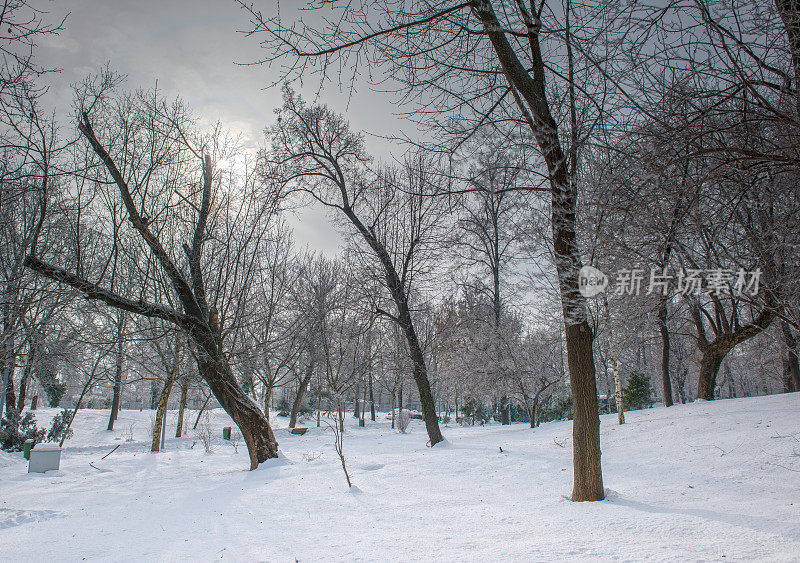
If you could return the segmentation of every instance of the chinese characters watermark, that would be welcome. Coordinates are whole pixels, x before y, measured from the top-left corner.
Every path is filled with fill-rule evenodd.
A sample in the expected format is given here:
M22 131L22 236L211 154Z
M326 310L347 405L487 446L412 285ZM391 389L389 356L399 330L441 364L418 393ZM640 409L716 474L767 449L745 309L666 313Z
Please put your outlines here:
M760 284L761 270L757 269L750 271L741 268L737 270L723 269L685 269L673 273L670 268L658 269L653 268L648 273L643 269L621 269L616 272L612 283L604 273L591 266L583 266L579 273L579 292L586 297L595 297L610 287L609 292L619 296L647 294L668 295L673 291L679 295L700 295L705 294L741 296L747 294L754 296L758 294Z

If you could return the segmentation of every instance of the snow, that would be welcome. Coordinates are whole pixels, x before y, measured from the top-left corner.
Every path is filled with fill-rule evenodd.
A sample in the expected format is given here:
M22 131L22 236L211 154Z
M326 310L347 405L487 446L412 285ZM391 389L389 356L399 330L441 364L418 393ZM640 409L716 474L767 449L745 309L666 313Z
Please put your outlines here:
M766 397L705 402L627 413L625 426L617 426L614 414L602 417L603 470L609 498L601 503L574 503L567 500L572 485L571 422L546 423L534 431L524 425L471 427L445 426L446 447L426 448L423 422L412 420L409 435L393 432L384 416L362 428L349 416L343 445L354 489L347 488L330 430L316 428L313 419L305 436L289 435L286 418L274 419L282 456L250 473L244 442L237 445L221 440L221 428L232 424L223 411L213 411L215 449L207 454L192 431L193 413L187 414L187 438L168 439L166 452L149 454L151 411L122 411L114 432L106 432L108 410L81 411L74 424L75 436L64 444L59 471L30 475L21 454L0 454L0 542L4 560L209 560L252 561L429 560L547 560L796 559L800 554L800 428L800 393ZM56 410L40 410L35 414L42 424L50 421ZM168 413L168 432L174 433L176 414ZM101 460L116 444L121 447ZM133 422L134 441L128 441Z

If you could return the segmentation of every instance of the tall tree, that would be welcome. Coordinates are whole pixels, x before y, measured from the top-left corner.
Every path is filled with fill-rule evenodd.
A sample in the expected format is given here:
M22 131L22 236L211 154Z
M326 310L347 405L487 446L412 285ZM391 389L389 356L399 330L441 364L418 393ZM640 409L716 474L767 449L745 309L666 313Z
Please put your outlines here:
M501 117L516 121L532 136L544 161L551 202L552 237L566 336L568 364L574 403L573 444L574 479L572 499L579 501L604 499L600 454L599 422L592 341L594 335L587 319L587 304L579 289L579 272L583 264L577 235L579 150L583 134L579 129L577 96L588 91L575 85L577 35L571 26L572 7L569 1L559 16L553 9L545 12L546 2L528 7L525 2L502 2L499 13L491 0L435 3L419 0L400 5L393 1L365 2L324 2L318 9L337 11L330 26L320 28L317 21L283 24L277 19L265 19L260 12L242 1L253 17L252 33L266 36L261 45L269 49L265 61L285 60L291 78L317 62L326 70L336 62L343 65L364 60L383 70L420 102L418 120L450 133L453 114L472 119L473 125L465 134ZM568 101L564 127L560 127L552 112L546 82L547 68L555 69L560 61L566 63L550 76L566 78L563 95ZM548 29L557 30L550 37L561 44L551 60L545 61L541 40ZM584 51L589 50L592 32L585 28ZM550 26L543 25L543 12L554 20ZM562 139L569 139L566 151Z

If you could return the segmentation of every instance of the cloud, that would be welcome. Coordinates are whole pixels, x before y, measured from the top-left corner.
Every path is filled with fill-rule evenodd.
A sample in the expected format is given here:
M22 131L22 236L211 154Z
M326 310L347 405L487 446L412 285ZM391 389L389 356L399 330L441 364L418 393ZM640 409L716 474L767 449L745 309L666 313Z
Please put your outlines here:
M72 116L73 87L88 75L97 73L108 63L115 72L126 75L128 88L150 88L156 84L165 97L181 97L202 121L208 123L218 121L243 138L245 146L253 150L262 143L263 128L273 120L273 109L281 103L279 88L264 89L275 77L274 71L265 66L245 66L238 64L256 60L263 56L257 40L245 37L239 30L247 29L249 19L234 1L156 0L104 0L56 0L43 4L54 20L69 11L66 29L59 35L42 42L39 55L42 63L62 70L48 78L51 83L47 99L65 126ZM353 96L334 87L323 92L324 101L340 112L347 112L354 128L382 135L396 131L401 122L392 115L395 108L387 95L371 91L367 85L360 84ZM288 218L296 229L296 238L300 244L335 252L342 240L324 212L308 211L299 219ZM388 159L393 146L373 136L367 136L368 147L380 158ZM275 7L265 0L260 8L266 13ZM305 92L306 97L313 98L315 91Z

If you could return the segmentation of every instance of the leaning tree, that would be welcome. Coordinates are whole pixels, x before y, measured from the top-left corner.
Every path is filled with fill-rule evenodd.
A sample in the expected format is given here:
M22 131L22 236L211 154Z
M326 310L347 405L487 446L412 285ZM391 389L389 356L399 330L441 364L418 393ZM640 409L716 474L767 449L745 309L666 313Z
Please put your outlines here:
M73 273L57 265L58 255L47 260L33 248L25 261L26 266L40 275L77 289L86 299L99 301L128 312L169 322L180 328L195 345L198 370L221 405L238 426L247 445L252 469L268 459L278 456L278 445L268 420L237 382L224 349L223 329L216 304L206 297L218 272L206 270L220 262L203 255L212 227L225 222L217 215L226 211L217 204L224 197L213 189L222 176L215 170L210 152L216 148L220 161L224 155L215 135L205 139L192 133L190 117L180 102L169 104L154 93L113 97L111 92L118 82L105 74L99 81L87 83L79 99L78 128L87 145L87 164L75 177L89 176L96 185L109 184L116 186L136 238L145 250L139 263L127 273L139 282L129 295L118 295L103 285L105 267L91 272ZM250 226L254 232L264 226L263 221L276 211L277 195L267 188L260 195L261 203ZM160 285L172 292L180 308L149 300L159 293L154 288ZM234 261L246 253L228 253Z
M426 265L442 234L442 221L445 208L440 199L429 196L441 192L440 176L433 172L434 167L423 159L410 159L401 170L372 170L368 165L370 159L364 147L362 136L352 131L344 118L323 105L309 105L287 85L284 89L284 103L278 114L277 123L267 131L271 142L270 151L265 153L264 166L270 177L279 178L286 188L307 195L313 200L337 212L353 229L365 248L363 263L373 267L370 277L389 297L376 302L374 313L397 324L405 336L412 365L412 376L418 388L422 413L431 446L442 441L424 350L413 308L414 283L425 275Z

